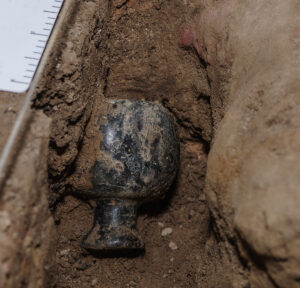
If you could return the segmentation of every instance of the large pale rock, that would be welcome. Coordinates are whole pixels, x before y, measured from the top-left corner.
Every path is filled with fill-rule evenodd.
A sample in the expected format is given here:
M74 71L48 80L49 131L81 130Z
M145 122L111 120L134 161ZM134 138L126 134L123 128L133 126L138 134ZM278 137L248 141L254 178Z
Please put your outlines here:
M282 287L291 288L300 286L300 125L300 103L299 38L300 34L299 13L300 9L299 1L292 0L240 1L234 0L208 4L195 26L197 38L193 43L200 56L208 63L208 72L212 81L214 121L217 128L208 160L206 191L217 232L222 239L236 246L250 274L251 287ZM221 97L225 107L219 106Z

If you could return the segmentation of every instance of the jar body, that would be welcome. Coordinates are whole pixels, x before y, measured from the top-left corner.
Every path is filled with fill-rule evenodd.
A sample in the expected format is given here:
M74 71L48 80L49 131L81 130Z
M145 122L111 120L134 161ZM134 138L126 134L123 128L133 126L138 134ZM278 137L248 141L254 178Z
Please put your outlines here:
M118 100L108 102L107 113L100 119L99 128L100 137L99 150L95 162L91 170L92 175L93 193L96 198L127 198L147 201L160 196L166 191L173 181L176 174L179 161L179 143L175 124L170 114L160 105L143 101Z

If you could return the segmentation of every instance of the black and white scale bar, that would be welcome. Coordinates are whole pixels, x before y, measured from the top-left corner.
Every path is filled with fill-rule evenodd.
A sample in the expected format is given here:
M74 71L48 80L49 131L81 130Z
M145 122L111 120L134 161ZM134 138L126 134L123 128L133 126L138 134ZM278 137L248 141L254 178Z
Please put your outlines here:
M0 90L14 92L23 92L27 90L36 71L39 64L48 40L50 36L63 3L63 0L32 0L28 1L20 0L1 0L0 19L0 37L1 41L0 50Z

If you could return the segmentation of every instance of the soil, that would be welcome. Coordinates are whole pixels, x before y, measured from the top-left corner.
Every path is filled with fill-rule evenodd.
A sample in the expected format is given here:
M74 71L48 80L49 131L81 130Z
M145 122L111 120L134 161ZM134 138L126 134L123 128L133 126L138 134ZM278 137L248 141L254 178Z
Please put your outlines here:
M0 154L4 147L17 116L17 114L22 106L24 99L24 94L17 94L5 92L1 92L0 113L1 130L0 131Z
M70 12L69 29L64 32L64 42L57 44L56 55L57 63L49 66L47 75L34 101L34 106L43 110L53 120L50 141L49 166L49 178L51 187L50 202L58 232L58 240L56 256L56 270L51 284L56 287L197 287L205 281L205 276L199 277L199 271L204 275L207 268L198 264L206 258L202 251L210 235L210 220L203 189L206 169L207 155L212 134L212 119L210 105L210 89L206 72L194 51L180 46L180 33L190 16L201 7L192 2L176 1L84 1L77 5L74 12ZM95 122L101 113L102 102L109 98L120 99L136 99L160 102L173 114L178 126L181 140L181 164L177 179L167 197L163 201L146 205L141 207L138 228L145 242L146 250L143 254L103 258L91 254L80 247L80 242L92 225L94 203L78 198L78 194L86 189L84 173L92 160L91 152L95 135ZM172 233L162 237L165 227Z
M167 198L160 203L145 206L141 209L138 224L138 228L145 242L146 248L145 253L140 255L131 255L103 258L92 255L80 247L81 238L88 232L92 225L93 206L71 196L67 196L63 202L59 203L55 215L58 224L59 242L57 249L57 259L58 269L56 281L58 287L197 287L198 280L198 263L201 258L201 251L209 232L208 229L209 217L204 194L198 191L203 185L203 180L205 173L205 166L206 156L200 143L188 143L182 146L182 170L189 164L191 168L185 173L181 173ZM171 228L173 232L163 237L162 235L165 228Z
M187 287L224 288L275 287L290 288L299 286L299 194L297 190L299 186L299 101L294 57L300 33L298 26L292 27L295 8L291 9L288 4L295 0L238 1L194 0L70 0L65 2L64 24L60 30L32 102L36 128L31 127L32 132L22 153L12 168L12 176L7 181L0 205L0 233L1 248L7 252L0 256L0 275L7 287L54 287L58 288L95 287L103 288L134 287L182 288ZM80 244L83 237L92 227L95 201L83 196L90 186L86 174L95 159L98 131L97 123L103 112L104 102L110 99L126 99L145 100L159 103L169 110L179 130L181 152L180 167L175 181L165 198L140 206L137 226L146 246L145 252L101 256L81 248ZM0 133L0 151L3 146L25 96L1 92L0 119L5 125ZM48 180L44 175L46 171L45 151L48 139ZM40 199L39 204L32 203L32 199ZM17 277L11 277L10 270L15 272Z

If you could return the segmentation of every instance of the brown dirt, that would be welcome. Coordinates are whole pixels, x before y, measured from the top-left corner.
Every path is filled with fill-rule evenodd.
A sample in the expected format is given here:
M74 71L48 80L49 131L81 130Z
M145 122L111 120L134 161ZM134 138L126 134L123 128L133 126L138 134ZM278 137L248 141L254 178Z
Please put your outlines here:
M54 258L55 244L55 235L54 222L48 207L47 191L48 187L47 178L47 159L46 154L48 150L50 120L40 111L35 113L26 134L22 139L19 152L12 163L9 176L0 194L0 287L44 287L50 278L50 273Z
M197 7L188 7L181 1L166 3L162 1L103 1L75 1L67 15L67 29L60 32L62 41L54 47L34 100L34 107L43 110L52 120L48 161L51 191L49 198L58 232L56 271L50 285L61 287L116 287L196 287L199 282L198 272L202 249L209 234L209 217L203 192L208 142L211 138L212 130L209 97L209 87L205 71L193 52L184 49L179 45L180 29L186 22L188 11L192 11ZM93 213L92 205L69 195L73 194L81 188L81 182L77 180L86 160L87 151L94 137L93 122L101 112L101 104L107 98L125 98L158 101L166 106L176 117L181 135L181 169L176 184L165 201L142 207L138 225L146 244L146 253L137 257L102 259L89 254L80 248L80 240L90 227ZM161 230L168 227L172 228L172 233L166 237L161 236ZM173 250L169 246L171 242L177 248Z
M299 192L299 104L297 90L296 47L299 42L299 25L294 27L296 0L237 1L197 0L92 0L88 1L70 0L65 19L35 95L32 107L43 111L51 120L48 160L49 204L53 219L48 211L46 198L45 153L48 134L43 130L49 123L48 118L34 118L37 129L33 127L26 144L12 169L12 173L6 184L0 205L0 245L5 253L0 254L0 278L7 287L80 287L143 287L180 288L187 287L224 288L275 287L290 288L299 286ZM139 211L138 228L146 244L145 253L106 257L92 254L80 247L80 241L92 225L94 202L82 198L82 193L88 188L85 173L93 161L97 133L96 126L97 120L102 114L103 103L110 98L121 98L154 101L163 104L174 116L180 134L181 160L178 176L166 199L145 205ZM3 147L24 96L4 93L3 97L9 102L0 102L0 119L5 124L0 135L0 151ZM171 228L171 234L162 236L164 228ZM5 248L9 244L13 244L11 251Z
M50 200L58 230L57 263L53 286L62 287L196 287L204 283L207 268L200 264L206 257L203 252L206 241L210 236L210 228L209 215L203 190L208 148L208 143L212 136L212 121L210 105L210 90L206 71L193 51L180 46L180 32L193 12L200 8L194 3L185 4L181 1L168 2L156 1L87 1L80 4L70 17L70 28L64 34L64 41L56 50L58 61L47 76L47 82L43 83L34 103L35 107L44 109L45 113L53 119L50 144L49 163L50 181L52 190ZM92 225L93 209L94 203L81 200L75 196L85 188L84 172L93 160L91 153L95 131L94 124L101 113L101 103L108 98L118 98L141 99L160 102L172 112L178 124L181 140L181 167L176 183L165 200L160 203L152 203L141 208L138 226L146 245L145 254L134 257L101 258L90 254L80 247L80 241ZM172 234L162 237L161 230L172 227ZM174 242L177 249L169 248ZM199 277L199 271L205 276Z
M198 263L201 258L201 251L208 234L208 211L205 204L205 197L203 193L199 193L199 188L203 187L206 157L201 144L189 142L182 146L182 170L189 164L191 168L185 173L181 173L174 188L166 200L155 205L148 205L141 210L138 224L138 228L146 244L145 254L136 256L106 258L96 257L80 248L80 241L92 226L93 207L71 196L66 197L63 202L59 203L55 216L58 223L58 229L60 237L57 252L58 273L56 278L58 287L177 287L196 287L199 280L197 276ZM168 227L172 228L172 234L165 236L161 235L162 230ZM173 241L178 248L173 251L169 246Z
M24 99L24 94L17 94L5 92L1 92L0 105L0 121L1 125L0 136L0 153L1 153L8 138L11 130L16 119L18 113L23 103Z

